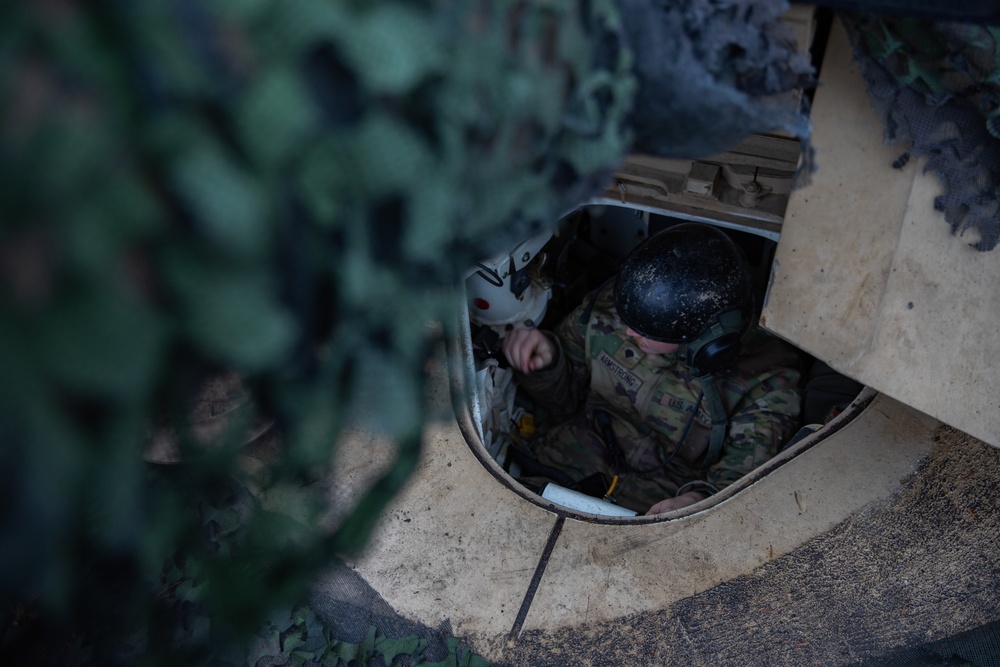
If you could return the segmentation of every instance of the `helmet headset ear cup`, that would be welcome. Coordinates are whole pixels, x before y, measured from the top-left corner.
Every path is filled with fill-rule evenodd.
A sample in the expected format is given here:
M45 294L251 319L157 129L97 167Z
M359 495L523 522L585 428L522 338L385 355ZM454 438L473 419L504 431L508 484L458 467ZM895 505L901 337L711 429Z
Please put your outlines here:
M686 345L683 353L687 362L699 376L717 373L734 365L742 348L742 339L745 328L745 318L741 309L734 309L717 314L697 339Z

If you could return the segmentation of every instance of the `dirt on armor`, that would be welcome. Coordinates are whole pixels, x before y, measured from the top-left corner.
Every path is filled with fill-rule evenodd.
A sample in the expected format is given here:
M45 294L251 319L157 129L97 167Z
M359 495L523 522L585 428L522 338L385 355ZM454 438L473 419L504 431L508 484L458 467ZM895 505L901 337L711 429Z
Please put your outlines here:
M920 645L1000 620L1000 451L949 427L940 427L931 453L893 498L871 506L796 551L772 561L750 575L729 582L658 611L631 616L608 623L550 632L526 632L497 652L500 665L758 665L853 664L889 655L903 647Z

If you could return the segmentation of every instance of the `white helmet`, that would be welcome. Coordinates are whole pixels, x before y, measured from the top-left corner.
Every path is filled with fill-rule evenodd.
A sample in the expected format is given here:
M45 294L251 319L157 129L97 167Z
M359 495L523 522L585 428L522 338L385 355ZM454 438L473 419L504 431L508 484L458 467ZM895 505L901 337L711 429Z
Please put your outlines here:
M545 232L522 243L514 248L478 265L466 279L466 289L470 318L474 323L496 327L504 327L508 325L531 327L536 326L544 317L552 289L532 278L531 272L546 260L541 250L551 237L553 232Z

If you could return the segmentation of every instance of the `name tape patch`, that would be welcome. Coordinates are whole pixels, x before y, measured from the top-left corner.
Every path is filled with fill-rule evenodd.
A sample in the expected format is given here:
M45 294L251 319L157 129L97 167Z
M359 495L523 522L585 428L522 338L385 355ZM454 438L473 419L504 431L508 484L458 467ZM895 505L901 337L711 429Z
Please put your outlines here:
M623 384L630 389L636 390L641 386L642 381L628 370L616 361L602 349L598 356L599 363L605 367Z

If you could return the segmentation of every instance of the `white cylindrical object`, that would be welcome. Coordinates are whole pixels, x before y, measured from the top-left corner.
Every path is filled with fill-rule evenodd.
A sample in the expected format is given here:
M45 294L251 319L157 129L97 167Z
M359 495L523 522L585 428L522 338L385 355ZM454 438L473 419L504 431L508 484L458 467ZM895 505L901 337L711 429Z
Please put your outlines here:
M542 497L568 509L604 516L637 516L637 512L602 500L549 482L543 489Z

